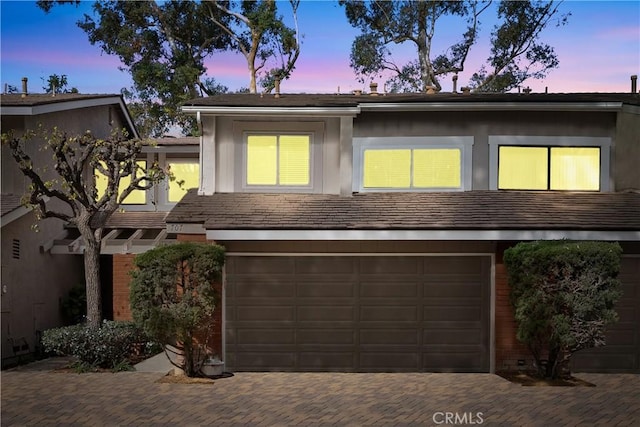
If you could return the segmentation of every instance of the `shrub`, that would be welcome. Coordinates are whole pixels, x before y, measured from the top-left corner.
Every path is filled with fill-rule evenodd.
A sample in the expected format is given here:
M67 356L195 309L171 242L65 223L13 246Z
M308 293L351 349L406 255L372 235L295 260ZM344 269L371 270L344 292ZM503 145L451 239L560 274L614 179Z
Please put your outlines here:
M132 322L110 321L104 321L100 328L91 327L85 324L80 324L47 330L43 334L42 341L45 351L61 355L72 356L78 359L79 365L85 367L113 369L117 367L121 370L124 363L128 363L130 357L141 349L145 350L148 340L146 334Z
M617 278L620 267L621 247L616 243L596 242L539 241L519 244L505 251L504 260L507 269L511 291L510 295L517 324L517 338L528 346L535 360L539 376L555 378L564 372L569 373L569 362L573 353L582 349L605 345L605 326L617 320L614 305L621 295L620 284Z
M139 255L135 259L136 270L132 272L130 299L131 307L134 319L150 337L164 345L166 350L170 346L175 347L182 358L178 364L169 358L172 363L184 371L187 376L197 375L205 355L202 349L206 349L206 340L213 326L213 317L217 296L214 283L220 279L224 260L224 248L214 245L185 242L156 248Z

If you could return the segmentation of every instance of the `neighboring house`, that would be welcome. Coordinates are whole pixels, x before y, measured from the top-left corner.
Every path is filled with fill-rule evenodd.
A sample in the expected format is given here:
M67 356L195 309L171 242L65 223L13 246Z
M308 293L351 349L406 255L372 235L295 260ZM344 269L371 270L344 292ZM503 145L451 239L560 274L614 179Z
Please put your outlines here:
M66 228L64 223L57 219L48 219L38 222L33 212L20 204L29 182L18 168L7 147L2 146L1 239L2 243L1 266L1 329L2 367L15 363L17 357L36 351L42 331L62 325L61 303L72 286L84 284L83 258L61 256L52 251L53 241L69 238L73 231ZM26 86L24 94L2 94L0 98L1 132L12 132L17 137L28 129L35 130L41 125L49 130L55 127L72 135L82 134L88 130L100 138L107 138L113 129L124 128L133 136L138 136L121 95L47 94L26 94ZM51 152L39 150L42 141L34 137L29 143L27 150L36 165L50 165ZM54 173L51 166L44 176L53 177ZM38 224L37 233L31 226Z

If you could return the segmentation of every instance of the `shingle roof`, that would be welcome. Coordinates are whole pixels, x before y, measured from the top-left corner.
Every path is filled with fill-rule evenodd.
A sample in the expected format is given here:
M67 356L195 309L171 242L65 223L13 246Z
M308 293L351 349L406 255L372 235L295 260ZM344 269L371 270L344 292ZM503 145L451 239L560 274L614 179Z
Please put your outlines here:
M590 193L483 191L437 193L361 193L348 198L335 195L228 193L200 196L191 189L167 216L166 223L201 223L208 229L226 230L277 229L288 230L321 229L348 230L366 229L462 230L555 229L578 230L612 230L631 231L640 230L640 193Z
M115 212L108 220L106 226L107 228L132 229L163 229L166 227L165 218L169 212Z
M616 102L634 105L640 105L640 95L631 93L529 93L473 93L469 94L451 93L426 94L422 93L404 93L402 94L379 94L378 96L345 94L281 94L278 99L272 94L223 94L207 97L193 99L185 102L185 106L248 107L354 107L362 104L379 103L511 103L589 103Z

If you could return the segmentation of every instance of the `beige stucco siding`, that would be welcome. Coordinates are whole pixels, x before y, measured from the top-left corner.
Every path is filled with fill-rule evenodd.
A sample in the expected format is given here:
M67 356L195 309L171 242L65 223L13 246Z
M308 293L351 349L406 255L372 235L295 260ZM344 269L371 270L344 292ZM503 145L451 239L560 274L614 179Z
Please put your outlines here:
M637 167L640 160L640 107L627 110L623 110L618 116L616 139L616 144L613 157L613 172L615 179L616 190L620 191L629 190L640 190L640 168Z

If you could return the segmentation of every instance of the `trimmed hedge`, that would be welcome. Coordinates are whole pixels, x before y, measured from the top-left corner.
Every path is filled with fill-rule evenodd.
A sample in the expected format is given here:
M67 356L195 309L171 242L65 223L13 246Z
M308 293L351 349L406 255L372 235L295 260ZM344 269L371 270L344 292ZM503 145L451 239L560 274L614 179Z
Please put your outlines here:
M128 365L128 361L133 354L144 352L151 345L148 338L144 332L132 322L116 321L104 321L100 328L94 328L84 324L80 324L46 330L43 334L42 343L45 351L59 355L72 356L89 367L111 369Z

